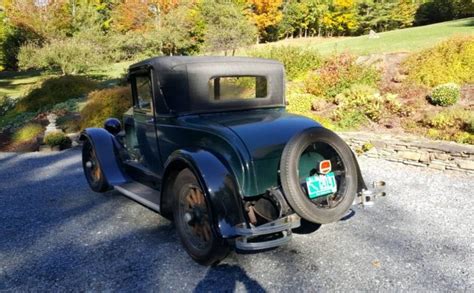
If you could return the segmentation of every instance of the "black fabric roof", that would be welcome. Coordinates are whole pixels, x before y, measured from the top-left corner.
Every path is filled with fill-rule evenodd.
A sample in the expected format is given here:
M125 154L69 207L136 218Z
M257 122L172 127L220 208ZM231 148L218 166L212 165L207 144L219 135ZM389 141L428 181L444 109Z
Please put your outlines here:
M285 106L284 97L285 78L283 65L279 62L267 59L244 57L203 57L173 56L171 57L154 57L131 65L129 69L132 75L144 69L153 68L154 81L161 88L161 93L156 95L156 99L164 98L169 109L177 113L197 113L256 108L271 107L281 107ZM244 100L237 100L215 101L210 98L208 82L212 78L221 76L264 76L267 80L267 97Z

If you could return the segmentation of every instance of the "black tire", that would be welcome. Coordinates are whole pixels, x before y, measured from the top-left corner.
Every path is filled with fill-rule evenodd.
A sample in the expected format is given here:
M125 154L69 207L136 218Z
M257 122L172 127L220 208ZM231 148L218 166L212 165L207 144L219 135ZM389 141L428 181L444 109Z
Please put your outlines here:
M216 264L228 255L230 249L228 243L218 235L212 222L211 210L210 205L203 193L203 190L192 171L188 169L184 169L177 175L174 186L174 193L173 214L175 226L182 243L188 254L199 264L208 266Z
M283 189L286 199L295 212L304 219L312 223L323 224L337 221L344 216L353 203L357 190L357 173L356 164L353 157L352 152L345 142L334 133L324 128L310 128L294 136L286 145L283 152L280 164L280 177ZM338 191L330 197L327 197L327 205L311 200L307 195L300 181L299 167L300 157L311 145L314 148L331 154L331 161L334 159L341 170L337 172L341 174L337 179ZM334 202L332 199L334 195Z
M95 152L94 148L88 138L84 142L82 150L82 163L85 177L90 187L93 191L101 193L111 189L107 182Z

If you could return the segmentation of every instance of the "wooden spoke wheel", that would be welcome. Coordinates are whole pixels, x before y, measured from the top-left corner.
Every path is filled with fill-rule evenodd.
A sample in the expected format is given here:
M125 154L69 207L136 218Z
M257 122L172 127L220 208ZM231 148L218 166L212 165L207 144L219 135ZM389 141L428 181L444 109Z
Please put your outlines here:
M212 217L211 210L202 189L193 173L189 169L185 169L178 174L174 186L175 199L173 212L175 224L179 235L184 247L190 256L199 263L205 265L211 265L218 262L226 256L229 250L227 242L218 235L212 225Z
M209 221L209 216L206 205L205 199L203 194L199 187L195 186L188 186L188 192L184 199L185 201L184 203L180 203L184 212L183 219L187 224L186 232L188 233L189 238L193 240L196 245L200 247L204 247L208 244L211 239L211 229Z
M93 146L92 145L89 140L86 140L83 145L82 156L83 167L84 173L90 187L94 191L99 192L103 192L109 189L109 187L103 174L100 164Z

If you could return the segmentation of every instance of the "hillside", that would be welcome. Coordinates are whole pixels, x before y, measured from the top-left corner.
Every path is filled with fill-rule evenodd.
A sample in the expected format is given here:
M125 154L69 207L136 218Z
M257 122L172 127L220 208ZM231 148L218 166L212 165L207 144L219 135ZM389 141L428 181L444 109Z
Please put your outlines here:
M348 51L358 55L364 55L374 53L397 52L408 52L415 51L432 46L455 35L474 35L474 18L463 19L423 26L396 30L380 33L378 34L379 38L373 39L369 39L367 35L357 37L329 38L307 38L283 40L278 42L259 45L255 47L291 45L302 46L316 50L325 55L335 52L344 52Z

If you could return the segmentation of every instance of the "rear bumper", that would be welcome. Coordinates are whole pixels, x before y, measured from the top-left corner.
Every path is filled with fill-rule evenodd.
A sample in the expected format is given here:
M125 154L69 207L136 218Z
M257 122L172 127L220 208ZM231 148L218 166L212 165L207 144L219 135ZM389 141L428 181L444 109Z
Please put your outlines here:
M247 228L242 225L234 227L235 231L239 235L235 240L235 246L237 249L246 251L261 250L275 247L283 245L289 242L292 237L292 229L296 228L300 226L300 218L297 214L292 214L268 223L255 227Z
M358 193L355 200L354 201L354 205L359 204L357 205L366 206L372 206L377 198L384 197L386 196L385 187L386 183L383 181L374 181L370 186L368 189L364 189Z

